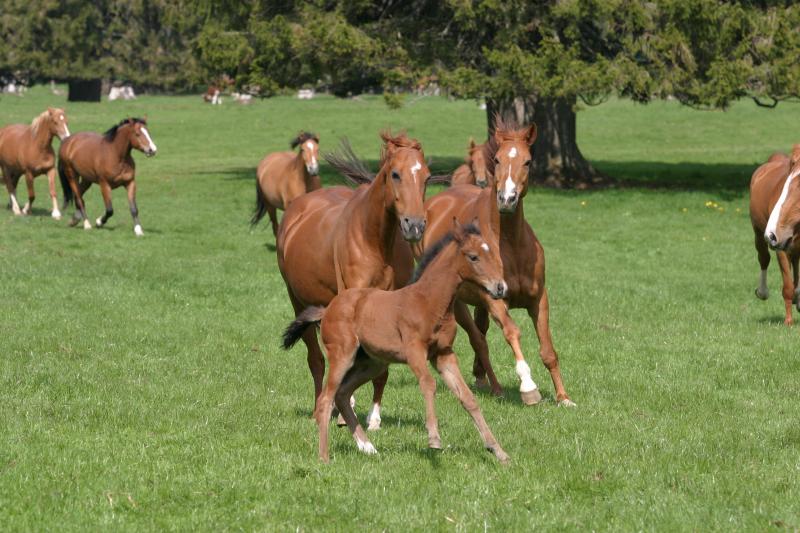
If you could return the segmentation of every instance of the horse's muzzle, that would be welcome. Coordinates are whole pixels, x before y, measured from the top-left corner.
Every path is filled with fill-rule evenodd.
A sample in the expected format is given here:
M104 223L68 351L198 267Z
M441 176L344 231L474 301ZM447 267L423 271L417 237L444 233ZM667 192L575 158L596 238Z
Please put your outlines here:
M517 206L519 199L519 195L515 192L509 195L506 195L501 192L497 196L497 200L498 210L502 213L510 213L514 212Z
M485 188L488 184L488 180L484 177L485 178L481 179L476 178L475 185L476 185L481 188Z
M308 173L312 176L317 176L319 173L319 165L307 165L307 169Z
M777 235L773 232L767 232L765 235L765 239L769 247L774 250L781 251L785 251L789 246L792 240L792 236L791 236L783 241L779 241Z
M147 149L149 150L145 150L144 153L146 157L152 157L156 155L157 151L155 150Z
M417 242L421 240L425 230L426 222L424 218L408 217L403 217L400 222L401 233L402 233L404 239L409 242Z
M498 281L500 282L491 283L486 286L487 291L493 299L501 299L505 297L507 293L508 287L505 280Z

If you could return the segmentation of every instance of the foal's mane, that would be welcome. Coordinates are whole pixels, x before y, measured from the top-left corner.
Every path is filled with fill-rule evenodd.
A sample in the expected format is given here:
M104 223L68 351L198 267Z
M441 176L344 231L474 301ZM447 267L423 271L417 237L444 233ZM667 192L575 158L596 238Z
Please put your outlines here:
M141 118L137 118L127 118L122 120L117 124L113 126L108 130L104 134L104 138L108 141L113 141L115 138L119 128L129 123L133 124L138 123L146 126L146 120Z
M421 257L415 270L410 284L419 280L424 271L430 264L442 251L445 247L455 239L454 231L450 231L425 251ZM473 223L469 223L463 227L464 235L481 235L479 228Z
M45 110L33 119L31 123L31 127L34 138L38 133L38 131L42 123L48 118L49 114L49 110Z
M312 132L301 131L295 138L290 141L290 145L292 149L293 149L307 141L312 140L319 144L319 137Z

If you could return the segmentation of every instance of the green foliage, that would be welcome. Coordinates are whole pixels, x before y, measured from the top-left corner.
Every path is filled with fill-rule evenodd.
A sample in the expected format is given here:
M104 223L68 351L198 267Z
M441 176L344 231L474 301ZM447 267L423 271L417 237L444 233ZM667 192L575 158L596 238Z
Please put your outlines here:
M404 104L404 96L400 93L396 93L385 91L383 94L384 101L389 109L397 110L402 108Z

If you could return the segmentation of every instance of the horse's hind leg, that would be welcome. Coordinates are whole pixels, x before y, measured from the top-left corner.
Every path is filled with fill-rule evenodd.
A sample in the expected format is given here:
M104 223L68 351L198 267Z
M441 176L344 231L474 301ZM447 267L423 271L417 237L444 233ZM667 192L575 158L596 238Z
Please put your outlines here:
M113 214L113 210L110 185L105 181L100 181L99 184L103 198L105 207L105 212L103 216L96 219L96 226L99 228L103 226Z
M488 384L493 395L502 396L502 388L499 383L494 372L489 359L488 346L484 333L480 331L472 317L470 315L469 310L465 303L456 300L455 307L455 317L457 322L467 334L475 355L473 365L473 371L476 381L476 387L483 388L487 386L487 375L489 380Z
M319 454L320 460L327 463L329 459L328 446L328 432L334 400L345 376L354 364L357 345L348 346L332 343L325 346L329 354L330 369L324 390L320 395L314 413L319 429Z
M785 325L793 325L792 308L794 300L795 290L795 286L792 277L790 261L788 255L784 252L778 251L777 256L783 281L782 293L785 306Z
M20 176L10 172L7 168L3 168L3 172L5 184L10 198L10 206L14 215L21 215L23 214L16 197L16 188Z
M85 206L83 198L84 193L88 190L91 185L91 182L82 178L79 185L77 181L77 176L68 178L70 186L73 191L77 209L70 222L70 226L76 226L82 219L84 229L88 230L92 228L91 224L88 220L85 209Z
M277 209L273 206L267 202L266 206L267 212L269 216L274 236L277 240L278 229Z
M387 365L371 358L359 347L354 365L346 375L335 398L337 407L356 441L359 450L367 454L373 454L377 452L359 423L352 406L350 400L356 389L368 381L385 372Z
M31 172L26 172L25 177L28 193L28 199L25 205L22 210L23 215L28 215L31 213L32 205L35 199L34 177Z
M575 403L570 400L565 390L561 375L558 357L553 344L549 327L549 304L546 289L542 289L542 291L536 296L527 311L533 322L540 344L540 355L543 363L550 373L556 393L556 400L558 404L563 406L574 407Z
M755 245L761 270L760 275L760 280L759 285L755 292L758 299L765 300L769 298L769 292L767 282L767 271L771 258L770 252L762 231L757 230L754 226L755 240Z
M57 220L61 220L61 213L59 209L58 204L56 186L56 180L57 172L55 167L47 170L48 185L52 203L52 210L51 215L53 219Z
M136 184L135 180L131 180L125 187L127 193L129 206L134 225L134 232L136 236L143 236L144 234L139 220L137 203L136 202Z

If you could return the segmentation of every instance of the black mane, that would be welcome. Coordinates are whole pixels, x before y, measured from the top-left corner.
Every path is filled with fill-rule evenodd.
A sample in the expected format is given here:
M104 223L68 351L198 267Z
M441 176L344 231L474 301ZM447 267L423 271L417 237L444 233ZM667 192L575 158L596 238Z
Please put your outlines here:
M146 120L141 118L127 118L122 120L117 124L112 127L104 133L104 138L108 141L112 141L115 139L118 129L128 123L138 123L146 125Z
M290 141L290 145L292 149L293 149L309 140L312 140L319 144L319 137L315 134L311 132L301 131L295 138Z
M414 283L419 280L425 270L430 264L447 245L454 240L455 236L453 231L449 232L424 252L417 265L410 283ZM479 228L473 223L464 226L464 235L481 235Z

